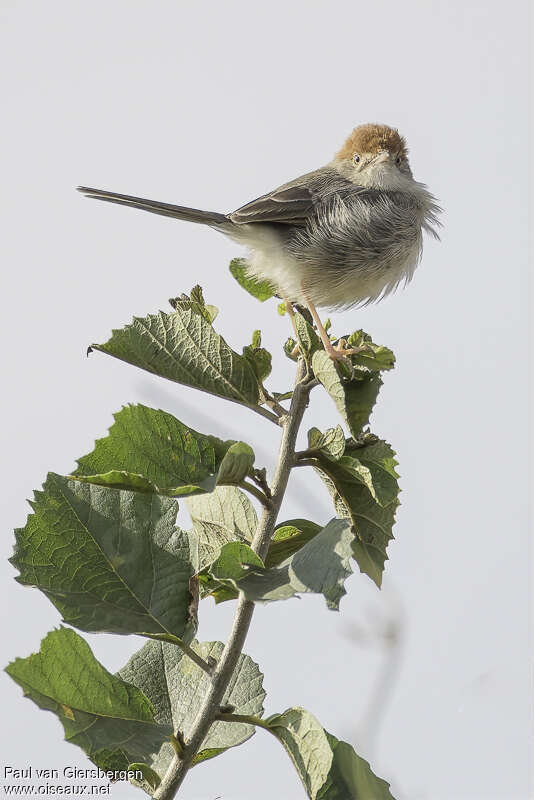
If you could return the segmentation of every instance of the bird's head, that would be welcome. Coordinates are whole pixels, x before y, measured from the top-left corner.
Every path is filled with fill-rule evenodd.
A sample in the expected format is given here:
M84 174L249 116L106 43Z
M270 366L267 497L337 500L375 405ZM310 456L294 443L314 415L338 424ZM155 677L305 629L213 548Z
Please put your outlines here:
M407 189L414 182L407 155L407 145L396 129L381 124L365 124L355 128L333 160L334 167L353 183L373 189L398 190Z

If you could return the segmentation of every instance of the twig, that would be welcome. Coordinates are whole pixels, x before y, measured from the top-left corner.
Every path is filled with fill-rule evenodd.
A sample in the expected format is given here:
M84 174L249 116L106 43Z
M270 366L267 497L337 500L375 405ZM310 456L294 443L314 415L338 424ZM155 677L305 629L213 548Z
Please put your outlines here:
M262 389L265 397L265 403L279 418L283 418L288 414L287 409L282 406L276 399L273 395L269 393L267 389L262 385Z
M244 715L221 712L216 715L216 719L220 721L249 724L262 728L268 731L272 734L276 736L271 728L266 721L258 717L251 715Z
M276 414L261 406L257 405L246 405L250 410L254 411L262 416L278 425L280 424L280 417Z
M213 674L213 667L199 655L188 645L180 638L172 634L145 634L146 638L150 638L159 641L164 641L172 644L178 647L199 667L210 676Z
M252 479L262 490L267 498L270 499L271 497L271 490L268 484L266 476L266 468L253 470Z
M262 503L265 508L268 508L270 504L270 500L263 491L253 484L245 480L244 480L238 485L243 489L247 491Z
M254 603L240 594L230 635L213 673L212 681L193 724L181 756L175 755L154 795L154 800L170 800L175 796L192 764L192 760L200 748L212 724L216 719L224 696L242 651L254 610ZM298 431L308 402L308 388L301 382L307 370L302 358L298 363L295 386L290 408L283 422L283 428L275 474L271 490L272 494L270 506L264 510L257 527L251 546L261 558L265 558L283 499L294 460L295 445Z

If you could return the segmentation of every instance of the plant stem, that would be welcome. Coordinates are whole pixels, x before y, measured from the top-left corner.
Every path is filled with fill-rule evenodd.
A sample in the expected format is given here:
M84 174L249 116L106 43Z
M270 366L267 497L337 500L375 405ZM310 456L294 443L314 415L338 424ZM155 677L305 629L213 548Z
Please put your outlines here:
M251 724L264 729L275 735L272 728L262 719L253 715L243 715L231 713L219 713L216 718L217 720L229 722Z
M319 465L319 460L312 458L302 458L297 456L297 458L295 461L294 466L298 467L303 466L310 466L314 467Z
M250 483L249 481L243 480L239 485L240 488L243 489L253 495L264 507L268 507L270 503L270 500L261 489Z
M278 415L269 410L258 405L255 406L251 405L246 406L251 410L260 415L273 422L277 425L281 424L280 423L280 419Z
M154 639L156 641L165 641L178 647L198 666L209 675L211 675L213 671L210 665L188 645L180 638L171 634L145 634L146 638Z
M216 720L219 709L242 650L254 610L254 604L240 593L230 634L220 658L214 669L211 685L204 698L192 727L181 756L175 755L160 785L153 796L154 800L170 800L174 798L184 779L212 724ZM251 546L261 558L265 558L285 493L291 469L294 464L295 445L299 428L308 402L309 390L303 382L306 371L305 361L301 358L298 363L294 390L290 408L283 421L283 429L272 487L269 507L265 507L259 521Z

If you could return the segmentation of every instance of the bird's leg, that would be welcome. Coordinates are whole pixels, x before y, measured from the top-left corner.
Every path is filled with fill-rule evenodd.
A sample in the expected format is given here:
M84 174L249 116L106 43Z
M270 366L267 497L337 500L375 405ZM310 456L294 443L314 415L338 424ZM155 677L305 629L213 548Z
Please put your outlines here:
M366 346L355 348L346 348L346 339L340 339L336 346L333 345L323 325L315 306L303 290L303 296L314 321L323 344L326 351L332 360L337 361L344 361L348 362L347 356L359 353L367 349Z
M344 340L340 340L338 346L334 347L331 342L327 332L324 327L314 304L304 292L303 294L306 304L312 316L325 349L332 360L337 361L342 361L351 351L345 349L346 342Z
M291 322L294 330L297 342L299 341L299 337L296 325L295 319L295 315L292 303L287 298L283 298L284 305L290 317ZM296 344L294 349L291 355L297 356L299 351L298 343Z
M327 332L324 327L317 311L311 300L304 294L305 301L314 321L326 351L328 352L331 357L335 359L337 356L337 352L331 342Z

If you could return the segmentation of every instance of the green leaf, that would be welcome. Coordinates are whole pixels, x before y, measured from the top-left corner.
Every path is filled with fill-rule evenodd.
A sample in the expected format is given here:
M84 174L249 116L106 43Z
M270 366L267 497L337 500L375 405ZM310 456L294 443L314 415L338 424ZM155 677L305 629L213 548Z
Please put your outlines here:
M186 426L169 413L138 404L125 406L115 415L107 436L96 441L93 451L77 460L77 475L93 475L115 470L141 475L153 484L163 487L175 487L191 484L198 484L217 472L223 458L233 441L224 442L216 437L202 434Z
M312 452L321 451L332 457L336 460L340 458L343 454L345 449L345 436L342 428L339 425L334 428L327 429L323 434L318 428L312 427L308 432L308 449Z
M160 725L170 726L187 740L204 696L209 688L211 678L177 648L164 642L151 641L135 654L118 674L121 678L139 688L153 704L155 711L155 719ZM241 654L221 704L233 705L237 714L262 716L265 693L262 686L263 677L258 667L248 656ZM254 734L254 727L250 724L222 722L214 722L203 742L194 762L199 763L245 741ZM159 775L164 774L175 753L170 743L165 743L148 765ZM204 660L220 658L224 647L221 642L194 642L190 645Z
M289 708L281 714L271 716L266 720L270 729L282 744L290 757L305 788L309 798L316 800L321 789L328 780L333 758L332 751L326 733L318 721L313 715L301 708Z
M104 487L122 490L142 492L148 494L160 494L171 497L180 495L180 490L162 489L154 484L142 475L137 474L121 470L111 470L107 472L93 475L69 475L68 478L77 481ZM185 486L186 494L192 491L197 491L197 487Z
M325 351L316 351L312 357L312 366L315 376L323 385L334 401L337 408L353 436L357 437L368 423L382 383L380 376L377 372L371 372L362 368L358 372L355 368L353 380L348 380L341 377L333 361Z
M124 680L109 673L94 657L87 643L72 630L62 627L49 633L42 641L40 651L26 658L17 658L5 669L11 678L22 687L24 694L41 708L55 713L63 725L66 740L82 748L90 758L102 768L126 769L131 762L152 760L172 732L171 724L154 719L154 708L142 691Z
M250 542L255 534L257 523L257 516L253 505L243 491L233 487L217 487L214 492L208 495L191 497L186 500L186 505L193 521L202 521L220 526L228 536Z
M266 349L261 346L261 330L254 330L252 337L252 344L243 348L243 354L251 364L257 376L259 381L263 383L270 374L272 369L272 355Z
M371 336L360 329L347 337L347 348L364 348L360 353L354 354L350 357L353 364L362 366L374 371L380 371L393 369L395 364L395 355L390 349L384 346L373 343Z
M198 305L188 300L176 300L174 313L168 314L161 311L143 318L134 318L133 322L121 329L114 330L110 339L104 344L94 344L92 348L134 365L159 376L247 406L257 406L260 394L257 378L248 360L231 349L198 309Z
M380 587L387 554L387 545L393 537L392 529L395 521L399 490L397 478L395 453L389 444L373 437L369 444L348 443L345 453L337 462L323 453L318 453L318 471L332 496L337 515L351 519L356 535L353 545L353 552L361 571L365 573Z
M222 549L217 559L210 567L210 571L215 579L228 579L236 582L250 573L250 568L264 570L264 565L261 559L248 545L238 542L233 542L225 545Z
M313 328L299 312L295 311L294 314L294 322L300 346L304 354L308 356L317 351L322 349L322 345L321 341L315 332Z
M189 536L194 548L193 559L196 574L216 560L223 546L228 543L236 541L251 542L257 525L257 517L254 507L246 495L235 487L217 487L212 493L188 498L186 503L193 522L193 528Z
M218 314L218 307L211 305L206 305L203 295L203 290L198 284L190 291L190 298L192 303L197 303L201 313L210 324L214 321Z
M255 456L254 452L250 446L243 442L236 442L229 447L221 463L217 476L216 485L238 485L250 472L254 463Z
M128 765L128 770L142 773L143 778L151 791L157 789L161 782L160 776L148 765L142 762L137 762Z
M263 570L260 559L253 560L248 553L254 555L248 547L246 553L237 549L235 545L227 545L221 552L221 557L208 571L213 580L222 582L229 581L232 588L243 592L246 598L258 602L264 602L289 599L297 594L310 592L323 594L330 609L338 610L341 597L345 594L344 581L352 572L350 565L354 537L349 521L334 519L324 528L279 566ZM230 599L225 591L222 599Z
M247 274L247 263L245 259L237 258L231 261L229 267L231 273L238 283L244 289L250 294L261 302L263 302L275 296L276 290L272 285L265 281L261 281Z
M291 759L304 786L310 800L394 800L389 791L389 784L373 774L367 761L358 756L350 745L335 738L325 731L315 717L310 712L297 707L286 710L283 714L270 716L266 721L270 729L283 745Z
M291 337L289 337L283 345L283 349L286 356L291 360L297 362L299 356L296 350L297 344L296 340Z
M218 485L239 483L248 473L254 461L254 453L247 444L240 442L222 441L212 436L206 436L184 425L168 413L138 405L125 407L115 415L115 422L106 437L97 441L93 452L79 459L77 472L73 477L84 482L119 489L160 494L171 497L176 497L211 491Z
M238 581L253 571L264 571L264 565L261 559L247 544L240 542L229 542L224 545L214 563L210 565L209 570L205 570L199 574L200 583L203 590L203 595L212 595L216 603L237 598L239 591Z
M318 800L349 800L349 798L356 800L395 800L389 790L389 783L374 774L368 762L356 754L351 745L327 733L327 737L333 753L332 765L327 782L319 794Z
M189 582L194 572L188 535L175 527L177 505L175 501L155 495L120 491L85 484L50 473L41 493L37 492L25 527L16 531L16 547L11 562L21 572L17 579L21 584L39 587L59 610L66 622L83 630L146 635L170 635L187 639L194 635L195 621L188 612L191 598Z
M303 519L295 519L284 522L277 526L273 535L265 561L266 567L272 567L277 566L295 553L321 531L321 526L311 521Z

